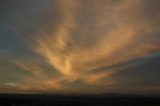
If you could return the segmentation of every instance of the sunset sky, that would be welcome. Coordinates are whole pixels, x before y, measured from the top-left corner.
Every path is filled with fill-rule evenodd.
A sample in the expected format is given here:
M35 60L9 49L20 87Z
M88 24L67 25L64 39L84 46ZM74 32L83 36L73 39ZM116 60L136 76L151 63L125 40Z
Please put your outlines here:
M120 93L143 93L160 94L160 0L0 0L0 93L32 93L36 92L45 93L105 93L111 92Z

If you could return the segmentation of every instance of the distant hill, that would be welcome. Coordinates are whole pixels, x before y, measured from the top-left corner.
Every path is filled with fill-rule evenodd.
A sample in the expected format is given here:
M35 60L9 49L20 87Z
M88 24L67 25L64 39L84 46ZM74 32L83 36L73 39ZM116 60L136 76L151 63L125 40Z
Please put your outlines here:
M0 94L0 106L160 106L160 96L156 95L138 95L122 94L108 93L104 93L102 94Z

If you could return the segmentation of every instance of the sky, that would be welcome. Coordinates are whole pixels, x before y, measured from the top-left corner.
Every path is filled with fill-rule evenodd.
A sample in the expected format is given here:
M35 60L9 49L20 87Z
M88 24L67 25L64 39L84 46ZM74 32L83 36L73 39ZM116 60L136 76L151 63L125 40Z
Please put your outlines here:
M37 92L44 93L123 93L133 93L160 94L160 13L160 0L0 0L0 93L33 93Z

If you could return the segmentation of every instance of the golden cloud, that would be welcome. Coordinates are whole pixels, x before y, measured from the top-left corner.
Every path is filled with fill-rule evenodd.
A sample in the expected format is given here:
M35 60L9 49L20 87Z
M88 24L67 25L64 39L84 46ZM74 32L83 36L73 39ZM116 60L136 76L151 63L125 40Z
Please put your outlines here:
M39 89L67 90L71 91L73 89L66 86L75 81L81 81L88 85L103 86L109 86L116 83L116 81L111 81L109 78L115 73L119 71L122 67L107 69L102 72L97 70L95 74L92 69L97 69L103 67L108 67L113 65L127 62L131 60L144 57L152 53L160 50L159 45L155 45L159 42L147 42L143 39L153 35L150 33L159 31L159 26L156 26L151 20L143 19L146 14L147 8L146 10L142 10L145 0L132 0L134 1L122 0L116 1L110 0L106 0L94 1L86 0L86 2L78 0L58 0L56 3L56 8L58 13L59 19L55 26L55 23L51 21L50 22L54 27L52 32L52 28L48 28L50 33L42 30L46 25L38 27L40 31L37 31L36 36L31 38L33 40L26 40L29 44L31 48L43 61L42 63L51 66L51 71L55 71L59 74L53 75L53 78L48 78L45 72L46 68L32 61L33 60L16 61L16 64L28 71L29 71L34 75L30 78L26 80L27 86L23 85L23 89ZM108 78L108 81L105 79ZM128 66L124 66L124 68Z

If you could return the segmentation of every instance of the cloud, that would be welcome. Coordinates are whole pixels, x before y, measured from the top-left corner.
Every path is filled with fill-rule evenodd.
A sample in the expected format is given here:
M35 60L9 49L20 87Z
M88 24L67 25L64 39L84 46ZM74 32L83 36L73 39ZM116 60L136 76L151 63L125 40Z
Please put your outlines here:
M59 1L46 0L44 5L44 1L34 0L36 1L27 1L25 5L20 1L15 2L11 7L15 9L9 11L12 11L13 22L11 22L11 28L13 32L25 41L34 56L28 56L23 59L14 59L14 63L32 74L31 76L24 80L25 85L21 84L19 86L20 89L31 90L31 89L38 90L48 90L63 91L72 92L70 85L77 81L81 82L87 86L92 86L96 87L98 86L107 88L118 83L116 79L113 79L114 75L118 73L120 70L124 70L137 65L136 63L129 62L137 59L144 58L157 52L160 51L160 42L159 37L160 31L159 10L160 10L158 5L159 1L154 0L150 1L142 0L135 0L131 1L127 0L100 0L102 1L90 0L83 1L77 0L57 0ZM19 2L21 6L15 8ZM94 92L98 91L96 88ZM39 59L32 58L35 57Z

